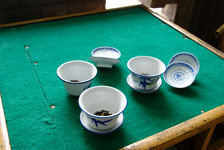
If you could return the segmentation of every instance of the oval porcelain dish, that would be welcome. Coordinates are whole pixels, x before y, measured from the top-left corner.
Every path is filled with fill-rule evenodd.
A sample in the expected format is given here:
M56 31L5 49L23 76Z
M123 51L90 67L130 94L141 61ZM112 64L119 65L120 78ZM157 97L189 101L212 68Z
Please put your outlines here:
M179 62L174 62L176 63L169 64L167 67L167 69L163 76L166 83L173 87L178 88L184 88L190 86L194 81L195 77L193 68L189 65L185 63Z
M119 59L121 55L120 51L118 49L111 47L97 47L99 48L95 48L92 52L92 57L90 57L90 60L94 62L98 68L99 67L112 68L113 65L119 63L120 61Z

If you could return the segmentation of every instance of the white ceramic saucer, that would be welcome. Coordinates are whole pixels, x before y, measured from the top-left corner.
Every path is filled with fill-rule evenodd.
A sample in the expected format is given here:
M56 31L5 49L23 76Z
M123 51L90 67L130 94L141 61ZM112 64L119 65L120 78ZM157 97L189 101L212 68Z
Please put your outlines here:
M120 61L120 60L112 58L98 57L97 57L93 56L95 57L90 57L90 60L94 62L95 64L96 62L96 66L99 67L112 68L113 65L119 63Z
M121 113L118 118L117 121L116 125L112 128L107 130L98 130L91 127L87 122L86 114L82 111L80 114L80 121L84 128L93 133L98 134L108 134L115 131L116 130L122 125L123 121L123 114Z
M197 58L197 57L190 53L186 52L180 52L182 53L178 53L172 57L169 63L170 64L176 62L184 62L189 64L194 70L195 75L197 75L198 71L199 73L199 69L200 67L199 62Z
M177 88L184 88L190 86L193 82L195 78L194 71L192 67L189 64L181 62L175 62L173 63L168 65L167 68L167 69L163 76L165 81L171 86Z
M131 74L129 74L127 78L127 82L130 87L137 92L144 93L152 93L156 91L161 87L162 83L162 79L160 77L157 82L158 83L153 84L152 87L146 90L141 89L135 86L136 85L132 82L134 82L131 76Z

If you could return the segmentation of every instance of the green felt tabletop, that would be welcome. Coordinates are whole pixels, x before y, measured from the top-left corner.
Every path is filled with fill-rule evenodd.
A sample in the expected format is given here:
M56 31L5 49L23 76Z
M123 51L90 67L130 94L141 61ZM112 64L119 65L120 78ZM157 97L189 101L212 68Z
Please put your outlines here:
M78 149L117 149L142 139L187 120L200 114L202 110L207 111L223 104L224 82L222 76L224 73L224 61L213 53L189 39L183 37L183 35L150 14L141 8L132 8L121 10L61 20L16 27L0 29L0 89L2 96L3 104L11 145L13 150L47 149L51 150ZM111 69L98 68L98 73L96 77L93 81L92 86L105 85L114 87L122 91L126 96L129 104L123 113L124 117L124 121L121 127L113 133L106 135L96 135L86 130L80 123L79 116L81 111L78 105L78 97L69 96L66 92L62 83L58 78L56 74L56 70L62 63L73 60L83 60L91 62L89 58L93 49L100 46L110 46L119 49L121 53L121 62ZM181 51L193 53L198 59L200 63L200 70L194 82L190 87L183 89L176 89L171 87L164 81L162 76L163 83L161 87L157 92L150 94L143 94L134 92L126 82L126 78L130 73L126 65L128 60L133 57L143 55L156 57L161 60L167 65L172 56ZM50 108L53 104L56 108Z

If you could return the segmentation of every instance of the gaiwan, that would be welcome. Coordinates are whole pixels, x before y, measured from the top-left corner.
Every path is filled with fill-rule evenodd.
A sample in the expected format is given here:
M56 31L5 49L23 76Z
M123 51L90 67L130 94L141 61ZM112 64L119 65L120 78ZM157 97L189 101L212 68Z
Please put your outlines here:
M91 132L98 134L105 134L113 132L121 126L123 122L123 112L125 109L127 105L127 100L125 95L119 90L115 88L108 86L95 86L93 87L88 89L83 92L82 93L79 98L78 102L80 107L82 111L80 114L80 121L84 128L90 131Z
M96 65L98 67L112 68L112 66L120 62L119 57L120 59L121 54L119 50L115 48L111 47L97 47L99 48L95 48L92 52L92 57L90 57L91 61L93 61Z

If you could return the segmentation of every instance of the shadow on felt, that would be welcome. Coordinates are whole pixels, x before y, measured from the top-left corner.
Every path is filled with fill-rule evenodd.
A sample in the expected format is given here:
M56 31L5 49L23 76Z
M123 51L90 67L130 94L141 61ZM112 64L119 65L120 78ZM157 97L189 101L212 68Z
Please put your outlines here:
M200 82L196 79L195 80L192 84L192 86L202 87L200 86L202 86Z
M91 149L96 150L103 149L112 150L121 148L126 145L122 145L127 142L125 142L127 138L124 131L121 126L120 128L113 132L112 133L103 135L97 134L92 133L83 128L84 131L82 137L87 141L86 144L89 144L91 148Z
M168 102L169 102L166 98L162 90L163 89L159 89L159 90L153 93L144 94L142 93L138 93L134 91L131 92L132 96L136 102L140 105L141 105L144 110L146 114L154 114L150 116L163 118L172 117L173 114L171 113L173 112L172 105L169 104Z
M197 88L202 88L203 85L199 82L198 81L196 78L195 81L192 83L193 84L185 88L175 88L170 86L168 87L170 91L178 95L185 97L194 98L199 97L199 93L197 92Z
M170 91L176 94L181 96L186 97L194 98L199 96L199 94L194 88L189 86L190 87L184 88L180 88L180 89L172 87L169 87Z
M78 97L70 95L67 96L67 101L68 103L65 111L70 112L68 113L72 115L70 115L70 120L74 122L73 124L78 124L80 123L80 119L78 118L80 118L80 114L81 110L78 103Z
M102 85L106 85L114 87L116 87L116 85L120 84L121 81L122 83L122 70L121 68L117 66L113 66L113 68L98 68L98 72L96 78L97 81Z
M71 105L70 109L75 109L75 111L80 110L80 108L78 104L78 98L80 97L76 96L68 95L67 98L69 105L70 107Z

